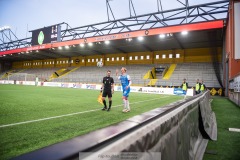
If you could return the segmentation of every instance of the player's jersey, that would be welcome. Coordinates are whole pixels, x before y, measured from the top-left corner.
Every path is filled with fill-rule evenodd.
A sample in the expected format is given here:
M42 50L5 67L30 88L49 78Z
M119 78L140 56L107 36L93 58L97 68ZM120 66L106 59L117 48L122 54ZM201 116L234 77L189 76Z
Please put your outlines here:
M104 88L102 89L106 90L104 91L111 90L111 87L114 83L114 81L112 77L109 77L107 76L103 78L103 82L102 83L104 84Z
M124 90L129 84L130 79L131 80L129 75L125 74L126 75L120 75L118 78L121 82L123 89Z

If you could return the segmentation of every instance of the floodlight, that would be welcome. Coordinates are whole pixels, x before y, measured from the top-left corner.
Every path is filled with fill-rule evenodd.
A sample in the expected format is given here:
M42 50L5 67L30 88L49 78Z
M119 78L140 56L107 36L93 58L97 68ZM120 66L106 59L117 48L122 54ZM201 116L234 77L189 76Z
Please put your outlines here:
M106 43L107 45L110 44L110 41L106 40L108 41L105 41L105 45Z
M182 31L181 34L183 35L187 35L189 33L186 31Z
M140 41L144 40L144 38L142 37L138 37L139 42Z
M159 37L161 38L165 38L165 34L160 34Z
M86 46L82 43L82 44L79 45L82 47Z
M126 41L130 41L128 42L132 41L132 38L127 38Z
M91 42L87 44L90 46L92 46L94 44Z
M0 27L0 31L8 29L10 29L10 27L8 26L2 26L4 27Z

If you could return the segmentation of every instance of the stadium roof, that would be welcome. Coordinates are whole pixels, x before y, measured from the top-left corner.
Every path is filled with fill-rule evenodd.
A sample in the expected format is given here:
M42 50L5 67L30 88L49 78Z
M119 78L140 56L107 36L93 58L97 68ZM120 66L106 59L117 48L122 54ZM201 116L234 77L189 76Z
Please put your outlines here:
M69 28L68 24L62 22L60 25L66 24L66 29L61 31L61 40L53 43L47 43L40 45L32 45L31 38L13 40L9 42L5 42L4 37L0 46L0 61L16 61L37 60L59 58L64 58L76 56L101 55L119 53L144 52L150 52L164 50L169 50L195 48L217 47L222 46L223 40L223 30L227 16L229 1L218 1L220 2L209 3L193 6L189 6L186 3L185 7L171 10L163 11L116 20L85 26L74 28ZM9 29L9 36L5 40L10 38L13 33ZM2 31L2 35L5 36L7 35Z
M1 57L0 60L11 61L16 61L37 60L59 58L64 58L77 56L98 55L110 54L119 53L142 52L150 52L164 50L184 49L193 48L197 48L218 47L222 46L223 40L222 34L223 22L222 20L220 21L206 22L200 23L168 27L164 28L148 30L129 32L118 34L88 38L84 39L67 41L50 44L43 45L39 46L34 46L26 48L22 48L8 51L9 53ZM40 47L46 48L41 50ZM139 37L143 37L142 41ZM157 33L151 33L155 31Z

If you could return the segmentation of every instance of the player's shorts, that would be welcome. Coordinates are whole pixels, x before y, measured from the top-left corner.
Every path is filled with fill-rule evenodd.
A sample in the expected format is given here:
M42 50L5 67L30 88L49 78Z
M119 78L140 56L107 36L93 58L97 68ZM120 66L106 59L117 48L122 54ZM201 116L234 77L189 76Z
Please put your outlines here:
M130 92L130 88L126 89L128 90L123 90L123 95L124 97L128 97Z
M112 91L110 90L105 91L104 89L102 96L103 97L109 96L107 97L111 98L112 96Z

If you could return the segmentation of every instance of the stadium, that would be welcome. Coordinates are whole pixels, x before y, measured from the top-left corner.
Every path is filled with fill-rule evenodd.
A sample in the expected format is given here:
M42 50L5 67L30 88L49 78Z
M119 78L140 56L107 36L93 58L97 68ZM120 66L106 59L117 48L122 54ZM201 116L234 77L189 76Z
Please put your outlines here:
M141 15L136 15L133 0L128 0L130 16L126 18L116 19L113 13L109 0L106 1L108 21L73 28L65 22L31 30L31 38L18 39L9 26L1 26L0 31L0 149L0 159L49 159L53 160L66 159L158 159L166 160L181 159L202 159L206 160L223 159L239 159L240 137L240 62L240 42L240 0L225 0L193 5L188 0L184 1L176 0L183 7L165 10L161 0L156 1L157 11ZM103 79L109 69L114 80L112 103L111 111L103 111L102 95L101 90L104 85ZM123 112L123 82L116 77L116 70L120 71L122 67L127 68L126 72L131 78L129 101L131 108L128 112ZM188 83L185 89L183 80Z

